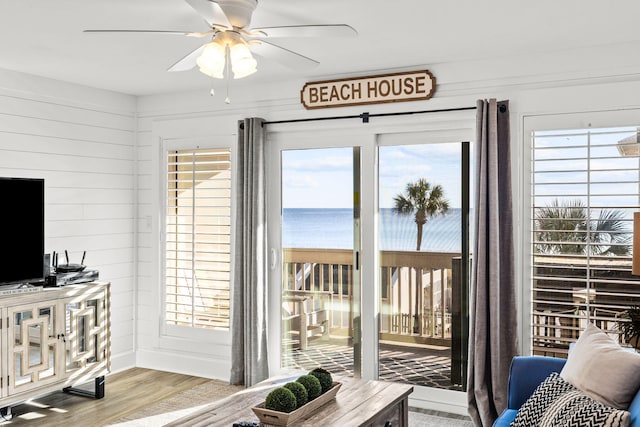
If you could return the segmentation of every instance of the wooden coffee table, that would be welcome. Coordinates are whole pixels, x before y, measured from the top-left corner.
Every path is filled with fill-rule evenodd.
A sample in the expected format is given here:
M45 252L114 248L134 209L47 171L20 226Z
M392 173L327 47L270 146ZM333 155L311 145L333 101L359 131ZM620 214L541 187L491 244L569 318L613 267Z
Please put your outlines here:
M413 390L412 386L403 384L341 377L337 377L333 380L343 383L336 398L309 415L295 423L294 426L338 426L342 427L363 426L381 426L408 427L408 396ZM260 422L250 408L263 402L266 396L271 390L297 378L300 374L293 376L284 376L266 380L252 387L234 394L225 399L215 402L210 405L167 425L172 427L183 426L199 427L210 426L222 426L229 427L238 421Z

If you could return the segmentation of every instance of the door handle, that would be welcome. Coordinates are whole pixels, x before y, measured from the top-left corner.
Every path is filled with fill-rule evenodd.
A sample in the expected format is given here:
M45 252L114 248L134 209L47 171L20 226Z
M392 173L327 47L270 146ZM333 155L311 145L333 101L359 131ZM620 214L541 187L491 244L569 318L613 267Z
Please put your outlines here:
M273 270L275 269L277 262L277 257L276 250L273 248L270 249L271 255L270 269Z

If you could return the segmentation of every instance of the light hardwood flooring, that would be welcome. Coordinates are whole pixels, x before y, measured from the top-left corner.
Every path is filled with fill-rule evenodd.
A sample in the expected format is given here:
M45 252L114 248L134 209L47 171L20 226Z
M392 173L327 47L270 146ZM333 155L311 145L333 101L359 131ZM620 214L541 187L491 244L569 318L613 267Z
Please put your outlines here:
M106 376L105 397L99 400L67 394L60 391L44 396L33 401L12 407L13 419L4 423L0 417L0 426L103 426L161 400L169 398L185 390L210 381L204 378L139 368L135 368Z

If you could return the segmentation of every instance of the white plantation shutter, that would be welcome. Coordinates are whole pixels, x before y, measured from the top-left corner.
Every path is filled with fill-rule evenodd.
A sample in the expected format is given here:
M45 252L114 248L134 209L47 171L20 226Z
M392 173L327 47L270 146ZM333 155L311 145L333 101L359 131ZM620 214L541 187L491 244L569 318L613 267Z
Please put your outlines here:
M640 184L640 171L637 145L625 145L630 142L636 143L637 127L610 128L551 131L537 131L532 133L532 310L531 326L532 348L534 354L566 356L569 343L575 341L589 321L610 332L612 337L618 338L617 322L622 311L629 306L640 304L640 288L637 276L631 276L631 237L633 212L639 210Z
M165 319L167 324L200 328L229 330L230 272L231 159L230 149L211 149L179 150L167 151L167 196L165 242Z

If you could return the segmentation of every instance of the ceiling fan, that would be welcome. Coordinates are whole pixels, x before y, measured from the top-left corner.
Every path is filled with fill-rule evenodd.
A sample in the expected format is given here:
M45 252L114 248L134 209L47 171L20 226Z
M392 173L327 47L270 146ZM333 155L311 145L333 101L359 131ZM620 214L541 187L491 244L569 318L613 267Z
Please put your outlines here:
M357 31L347 24L301 25L250 28L251 16L258 5L258 0L185 0L206 22L209 29L202 32L194 32L159 30L84 30L89 33L155 33L203 38L210 37L209 41L185 56L169 67L167 71L182 71L189 70L197 66L201 72L214 78L230 77L230 68L235 79L249 76L257 71L257 62L251 53L259 57L273 59L288 67L298 70L306 70L319 65L318 61L273 43L270 39L283 38L316 37L352 37L357 35Z

